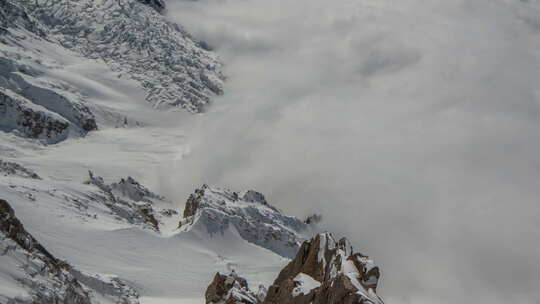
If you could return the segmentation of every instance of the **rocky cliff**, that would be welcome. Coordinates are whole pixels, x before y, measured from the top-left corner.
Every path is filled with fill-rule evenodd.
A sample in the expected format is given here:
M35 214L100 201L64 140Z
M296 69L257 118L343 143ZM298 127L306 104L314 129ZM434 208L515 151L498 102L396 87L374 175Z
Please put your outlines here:
M337 242L330 233L323 233L303 243L296 256L280 273L269 289L263 304L311 304L383 304L382 300L376 293L378 282L380 275L379 269L367 256L354 252L349 242L344 237Z
M379 268L366 256L355 252L349 242L344 237L337 242L330 233L322 233L304 242L294 258L280 273L268 290L260 287L258 293L251 291L246 281L238 278L235 272L228 276L217 273L206 292L206 304L220 303L229 304L326 304L383 304L382 300L376 293L378 283L380 276Z
M0 303L12 304L16 303L21 304L97 304L101 302L94 296L99 294L101 299L109 300L107 303L138 304L138 293L119 278L113 277L103 277L98 275L82 273L66 262L58 259L46 249L28 232L17 218L14 211L7 201L0 199L0 273L9 275L10 281L2 280L0 290Z

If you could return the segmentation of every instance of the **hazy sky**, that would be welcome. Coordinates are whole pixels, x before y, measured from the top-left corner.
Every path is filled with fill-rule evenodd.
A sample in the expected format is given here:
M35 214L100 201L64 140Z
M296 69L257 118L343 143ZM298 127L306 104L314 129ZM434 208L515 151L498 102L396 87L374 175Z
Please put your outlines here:
M290 214L301 216L314 212L323 213L328 230L348 236L363 253L371 255L382 268L383 280L379 292L388 303L540 303L540 5L539 1L499 0L339 0L221 0L179 1L169 0L169 16L184 26L198 38L210 42L226 64L226 92L205 114L197 116L192 128L186 131L190 152L183 160L171 165L164 178L170 189L182 198L203 182L235 189L253 188L265 193L271 202Z

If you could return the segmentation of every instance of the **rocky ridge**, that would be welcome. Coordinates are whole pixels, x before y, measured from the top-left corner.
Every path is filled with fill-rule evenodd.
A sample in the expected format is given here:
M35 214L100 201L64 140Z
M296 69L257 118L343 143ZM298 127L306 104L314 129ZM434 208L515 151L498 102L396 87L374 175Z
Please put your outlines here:
M216 273L212 282L208 287L205 293L206 304L234 304L238 303L251 304L256 304L261 302L264 298L266 294L266 289L261 284L257 293L251 291L246 280L236 274L234 270L229 274L227 275Z
M263 287L259 287L259 293L249 290L248 283L239 279L237 274L228 275L216 274L212 282L208 287L206 293L206 304L238 304L242 303L253 304L383 304L382 300L376 293L380 275L379 268L366 256L355 252L347 239L343 238L337 241L328 232L319 234L303 243L295 258L283 269L268 290Z
M290 303L301 304L305 303L324 304L383 304L382 300L376 293L380 273L378 268L369 257L355 252L347 239L343 238L338 241L329 233L321 233L310 240L305 241L295 257L280 273L275 281L269 288L267 296L262 303L267 304L285 304Z
M179 230L184 231L199 231L211 235L222 234L231 229L235 230L246 241L270 250L285 257L294 257L304 238L304 233L308 231L309 226L297 218L284 215L277 209L269 204L261 193L252 190L239 192L214 188L204 185L191 194L186 203L183 218L179 224Z
M103 178L95 175L92 171L89 171L89 179L84 183L98 187L104 196L92 198L95 200L103 202L117 217L130 223L130 224L141 225L152 230L159 231L159 223L158 218L164 213L172 212L169 209L165 209L160 212L156 211L154 205L156 201L165 202L165 198L152 192L131 177L123 178L118 182L110 184L106 184Z

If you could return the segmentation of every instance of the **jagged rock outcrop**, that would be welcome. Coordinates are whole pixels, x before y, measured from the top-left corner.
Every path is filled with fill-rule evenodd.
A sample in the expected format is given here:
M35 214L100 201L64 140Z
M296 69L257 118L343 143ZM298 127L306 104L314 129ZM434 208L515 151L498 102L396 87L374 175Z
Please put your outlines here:
M323 233L303 243L296 256L280 273L269 289L263 304L338 304L382 304L383 302L376 293L377 286L380 275L379 270L368 257L358 253L354 253L349 243L345 238L335 241L331 233Z
M0 159L0 175L9 176L15 176L32 179L41 179L41 177L36 173L32 170L25 167L17 163L13 162L3 161L5 160Z
M137 292L118 277L83 273L73 267L66 262L56 258L48 251L28 232L17 218L14 211L7 201L0 199L0 274L8 274L8 277L0 276L0 284L4 285L0 297L0 303L13 304L96 304L101 303L93 297L97 292L103 298L110 299L111 303L132 304L139 304Z
M256 293L250 290L247 281L243 278L237 275L234 270L229 274L227 275L216 273L213 280L206 290L205 294L206 304L258 304L263 300L266 294L266 289L262 286L259 287L259 291Z
M161 14L166 7L163 0L106 0L102 1L86 0L5 0L0 3L0 9L17 7L21 8L22 12L9 9L3 10L7 20L4 32L8 34L11 27L21 27L29 31L36 31L35 35L44 37L48 40L89 58L104 60L112 70L138 81L147 94L147 101L160 108L182 107L192 112L201 112L213 96L222 94L224 77L221 72L221 65L216 56L210 52L178 25L169 21ZM20 33L16 33L12 37L18 37Z
M104 196L100 200L114 213L119 217L133 224L140 224L153 230L159 231L159 223L156 217L159 214L154 210L153 205L155 200L163 201L164 198L150 191L131 177L123 178L118 183L106 184L102 177L94 175L92 171L89 171L89 179L84 183L93 185L97 187L103 192Z
M266 248L286 257L294 257L304 237L303 233L307 230L307 225L297 218L285 215L268 203L262 194L251 190L239 193L227 190L212 188L204 185L188 198L179 227L182 231L198 230L212 235L225 233L228 229L235 229L242 238L251 243Z

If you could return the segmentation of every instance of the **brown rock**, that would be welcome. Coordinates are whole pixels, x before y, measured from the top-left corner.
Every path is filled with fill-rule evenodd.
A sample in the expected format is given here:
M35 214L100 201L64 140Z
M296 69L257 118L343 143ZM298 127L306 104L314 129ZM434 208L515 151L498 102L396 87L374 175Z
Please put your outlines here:
M247 281L243 278L239 277L233 270L229 275L224 275L217 272L212 282L208 287L205 294L206 302L208 304L214 304L218 303L229 304L258 304L260 301L256 294L250 290Z
M344 238L336 242L330 233L324 233L318 235L314 238L303 243L295 258L281 271L277 278L269 289L263 304L310 304L361 304L365 303L382 304L382 300L375 293L380 274L378 269L367 256L352 252L352 248ZM320 283L320 286L309 289L301 284L307 284L296 277L301 273Z

